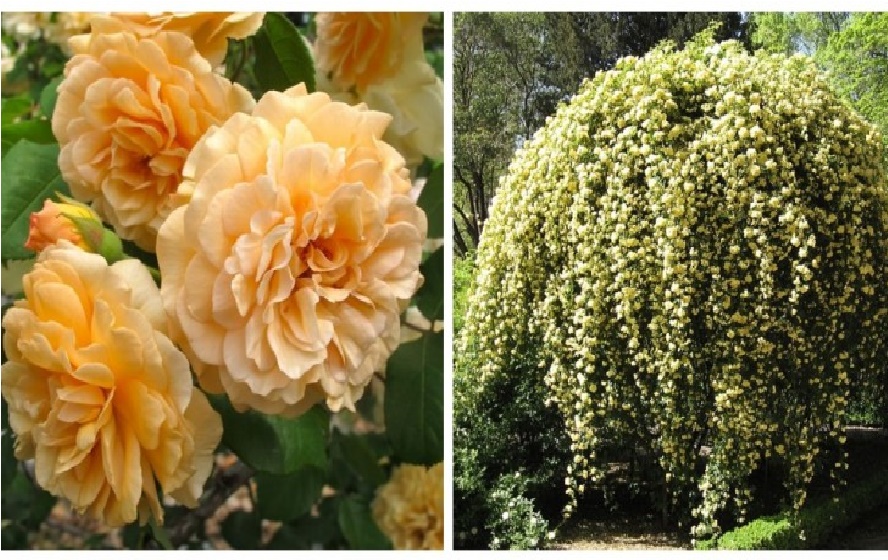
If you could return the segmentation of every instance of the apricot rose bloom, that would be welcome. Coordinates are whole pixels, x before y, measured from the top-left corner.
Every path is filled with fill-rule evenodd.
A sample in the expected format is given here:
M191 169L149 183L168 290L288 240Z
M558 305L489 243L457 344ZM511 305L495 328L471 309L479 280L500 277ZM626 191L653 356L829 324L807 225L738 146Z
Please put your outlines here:
M163 513L156 487L190 507L196 506L204 483L211 470L213 452L222 435L221 421L204 396L192 383L188 361L165 334L167 322L158 290L145 266L131 258L109 266L101 256L82 251L66 241L42 251L32 272L23 277L25 299L17 302L5 315L3 344L8 360L2 367L2 393L8 404L10 426L17 436L15 455L21 460L34 459L36 480L46 491L69 500L74 508L115 527L138 519L145 523L151 514L160 521Z
M422 161L424 156L434 159L441 159L443 155L444 132L443 127L443 82L436 76L432 67L424 60L416 60L406 64L396 76L377 84L370 85L358 98L372 109L390 113L393 117L393 121L384 138L404 156L409 167L418 166Z
M422 31L428 17L428 13L354 13L328 12L316 16L317 38L315 49L317 66L322 73L326 73L337 86L347 89L354 86L359 92L371 84L380 82L395 75L407 61L416 59L425 60Z
M228 49L228 39L243 39L256 33L262 24L265 12L189 12L135 13L114 12L105 16L96 17L91 25L94 32L105 33L128 31L141 38L153 36L162 31L175 31L183 33L191 38L198 52L215 67L223 62Z
M442 550L444 529L443 494L444 490L443 477L443 463L438 463L432 467L404 464L394 468L390 480L379 488L372 504L372 513L376 523L383 533L389 537L395 549L404 550Z
M331 410L351 409L399 341L400 314L423 280L418 268L427 231L426 215L408 195L411 186L402 156L381 140L391 116L333 101L324 93L308 94L302 83L284 92L267 92L250 115L235 114L221 127L211 129L189 155L180 194L191 201L171 214L158 233L157 258L163 277L162 293L165 309L182 331L181 340L206 391L227 393L236 408L251 407L270 414L298 415L323 399Z
M149 38L140 38L130 32L100 33L94 30L66 66L52 120L53 132L61 147L59 167L75 198L89 202L122 238L134 240L141 248L153 251L157 229L176 203L174 196L182 177L182 166L192 147L211 125L221 123L236 111L249 111L254 103L250 94L242 87L214 73L210 65L197 51L189 37L177 32L161 32Z

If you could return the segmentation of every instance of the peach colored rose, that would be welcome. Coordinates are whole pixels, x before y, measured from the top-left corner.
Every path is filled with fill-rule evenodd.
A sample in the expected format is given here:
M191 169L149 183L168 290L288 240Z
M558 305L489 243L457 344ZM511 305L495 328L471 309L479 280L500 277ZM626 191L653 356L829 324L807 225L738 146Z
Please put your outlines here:
M403 464L394 468L390 480L379 488L372 504L372 513L375 521L383 533L389 537L395 549L402 550L443 550L444 527L443 496L443 463L439 463L431 467Z
M65 239L85 250L90 251L90 246L83 237L76 221L81 220L97 224L101 234L101 220L92 209L87 206L72 200L61 203L56 203L47 198L41 211L31 213L29 221L29 236L25 243L25 247L39 253L48 246L55 244L58 240Z
M75 56L67 63L52 121L53 131L61 147L58 165L75 198L92 203L100 215L111 224L122 238L133 240L142 248L153 252L157 229L176 203L173 196L181 179L184 161L193 146L211 125L219 124L237 111L249 111L254 104L251 95L243 88L212 72L209 63L198 54L189 38L179 32L162 32L150 38L139 38L128 32L103 34L94 29L82 53Z
M331 80L344 90L355 86L359 92L371 84L380 82L395 75L406 62L417 59L424 60L424 51L422 30L428 18L428 13L352 13L331 12L317 14L317 39L315 47L316 61L319 71L329 75Z
M368 86L359 98L370 108L388 113L393 116L393 121L384 138L404 156L409 166L419 165L425 156L434 159L442 159L444 138L443 121L443 85L431 66L423 60L415 60L406 64L396 76L379 83Z
M285 92L266 92L251 115L237 114L202 138L189 156L179 194L191 201L171 214L159 232L157 250L163 281L162 294L167 312L182 331L182 339L205 390L227 393L236 408L250 407L272 414L297 415L323 399L330 409L353 408L368 382L398 344L401 312L422 281L418 269L427 228L426 216L408 196L411 186L402 156L380 139L391 119L388 115L332 101L325 93L309 94L301 83Z
M68 499L74 508L115 527L138 519L144 523L152 513L159 521L163 516L157 489L194 508L212 467L212 454L221 437L221 421L203 394L192 385L188 361L165 334L167 321L156 286L146 268L136 260L123 260L109 266L101 256L82 251L64 240L42 252L33 270L23 278L26 299L16 302L2 321L6 330L3 342L8 360L2 367L2 393L8 404L10 426L16 434L16 455L20 460L33 459L37 483L53 494Z
M92 32L105 34L125 31L130 32L141 38L151 37L163 31L174 31L183 33L191 38L198 52L215 67L223 62L228 48L228 39L243 39L256 33L261 26L264 18L264 12L189 12L133 13L115 12L110 14L96 14L92 21ZM81 49L82 37L77 37L72 44L75 52Z

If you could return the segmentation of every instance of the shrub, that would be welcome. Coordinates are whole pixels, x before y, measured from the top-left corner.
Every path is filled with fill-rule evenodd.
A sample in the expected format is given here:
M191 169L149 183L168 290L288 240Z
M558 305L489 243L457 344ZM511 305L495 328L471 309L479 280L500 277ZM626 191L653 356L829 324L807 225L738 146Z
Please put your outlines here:
M526 481L519 472L501 476L489 496L490 514L487 521L487 529L492 537L491 549L525 550L542 548L548 533L548 522L535 510L533 502L524 495L526 488Z
M476 401L505 385L543 383L547 402L557 405L569 443L566 513L586 486L610 484L603 449L641 450L658 458L658 468L645 470L653 483L663 485L674 512L696 515L698 537L719 532L716 516L730 510L742 518L751 493L748 476L770 456L780 456L786 467L786 497L799 509L825 443L845 441L842 430L850 394L885 381L888 311L886 280L888 205L879 133L832 94L809 57L747 54L737 42L715 44L707 31L678 52L667 43L642 58L623 58L612 71L596 74L516 155L502 181L477 254L477 274L456 358L471 378L455 389L455 403ZM711 449L703 471L696 469L703 444ZM515 404L507 398L497 401L502 416ZM841 460L828 465L837 477L847 465Z
M519 536L510 537L510 528L522 524L518 520L502 526L490 522L502 513L504 494L521 499L522 506L538 511L547 520L557 516L565 501L563 493L552 491L563 482L569 459L567 452L568 444L557 410L543 406L545 388L540 379L528 376L504 376L485 386L482 392L474 392L475 376L463 356L457 359L457 368L454 373L454 395L461 400L454 407L454 477L455 545L457 549L508 548ZM520 491L505 492L503 485L519 467L522 471Z
M835 500L829 499L813 506L804 508L798 514L788 511L776 516L761 518L727 533L716 539L698 542L697 549L755 550L760 549L813 549L822 546L831 537L854 523L868 512L888 502L888 471L881 471L853 487Z

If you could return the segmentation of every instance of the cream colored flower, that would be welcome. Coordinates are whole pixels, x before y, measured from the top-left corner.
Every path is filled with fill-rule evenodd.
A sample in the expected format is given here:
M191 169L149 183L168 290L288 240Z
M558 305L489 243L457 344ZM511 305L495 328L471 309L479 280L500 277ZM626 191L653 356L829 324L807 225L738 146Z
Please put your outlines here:
M372 512L375 521L384 534L388 536L397 550L443 550L444 521L443 504L443 463L439 463L430 468L406 464L395 467L390 480L379 488L372 505Z
M163 515L157 489L194 508L212 467L212 454L222 435L221 421L203 394L193 388L188 361L165 334L167 321L158 291L147 269L136 260L124 260L109 266L101 256L84 252L64 240L42 252L33 271L24 276L25 299L16 303L4 316L4 347L8 360L2 367L2 392L8 404L10 424L16 435L16 455L20 460L33 459L37 483L53 494L68 499L74 508L113 526Z
M333 101L324 93L309 94L301 83L284 93L268 92L250 115L237 114L202 138L189 157L180 194L191 202L173 212L160 230L157 248L165 309L182 329L183 345L190 351L202 385L209 391L227 392L234 406L255 408L267 413L299 414L323 399L331 409L351 408L398 342L401 311L422 281L418 268L427 227L426 217L408 195L411 187L402 156L380 140L391 118L387 115Z
M91 18L96 14L88 12L7 12L2 15L3 21L2 26L5 31L18 41L26 42L42 35L44 39L60 46L66 53L70 54L68 40L72 37L89 31Z
M424 60L424 52L422 30L428 18L428 13L319 13L316 18L317 30L317 41L315 47L317 65L320 71L329 75L333 82L345 89L355 86L359 92L371 84L380 82L397 74L403 65L412 60Z
M117 12L93 19L93 31L100 33L130 32L141 38L151 37L163 31L174 31L183 33L191 38L198 52L215 67L223 62L228 49L228 39L243 39L256 33L261 26L264 18L264 12L192 12L130 13ZM76 38L75 44L82 42L83 38ZM75 45L75 50L81 47Z
M1 17L2 19L2 27L4 31L16 40L21 42L36 38L40 36L42 26L48 23L49 17L51 13L25 12L3 12Z
M142 248L153 251L157 229L176 203L172 198L182 177L182 166L192 147L211 125L219 124L237 111L249 111L255 102L245 89L212 72L209 63L198 54L190 38L178 32L161 32L149 38L139 38L130 32L102 33L94 29L66 67L52 121L53 131L61 147L58 165L75 198L93 203L99 214L111 224L122 238L134 240Z
M16 59L16 57L12 55L9 49L5 43L0 43L0 66L0 74L4 75L14 68Z

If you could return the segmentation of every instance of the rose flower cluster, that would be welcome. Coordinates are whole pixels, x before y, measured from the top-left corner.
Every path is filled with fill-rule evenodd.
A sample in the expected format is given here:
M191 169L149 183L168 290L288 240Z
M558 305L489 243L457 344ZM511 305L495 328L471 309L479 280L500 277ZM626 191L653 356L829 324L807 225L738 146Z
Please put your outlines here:
M165 495L194 508L210 473L223 425L202 391L226 394L236 409L295 416L322 402L332 411L351 409L400 341L400 316L423 280L419 267L427 231L426 215L416 204L405 153L439 154L442 134L428 146L426 123L342 102L298 84L283 92L269 91L258 100L219 72L229 41L253 35L263 23L263 13L163 14L92 14L88 33L73 36L51 126L60 148L58 166L74 198L48 202L32 216L27 247L39 253L34 269L23 277L24 295L4 317L2 386L20 460L33 459L37 484L110 526L162 518ZM399 79L420 49L423 16L381 16L382 31L372 31L360 16L319 15L316 57L365 93L382 79ZM158 257L159 271L121 254L121 238ZM365 58L353 59L361 41L378 41ZM440 113L440 81L429 80L439 103L420 113Z

